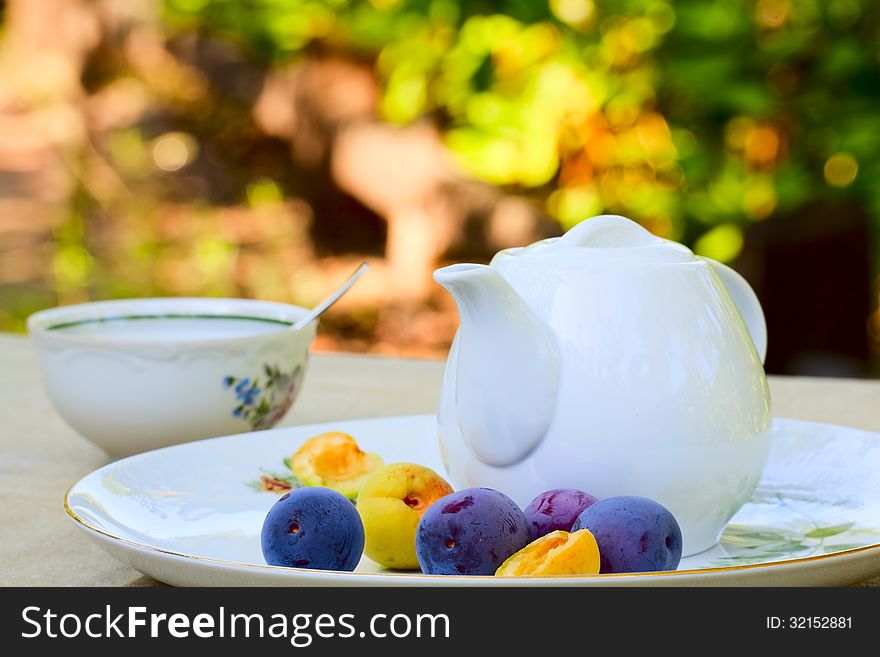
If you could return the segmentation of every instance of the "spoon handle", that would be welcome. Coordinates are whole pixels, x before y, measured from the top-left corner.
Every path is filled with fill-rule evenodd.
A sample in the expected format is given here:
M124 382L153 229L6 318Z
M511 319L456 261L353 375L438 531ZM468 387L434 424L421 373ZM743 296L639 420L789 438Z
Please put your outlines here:
M320 316L351 288L369 267L368 262L362 262L349 278L334 292L323 301L312 309L309 313L300 319L291 326L290 330L297 330L302 329Z

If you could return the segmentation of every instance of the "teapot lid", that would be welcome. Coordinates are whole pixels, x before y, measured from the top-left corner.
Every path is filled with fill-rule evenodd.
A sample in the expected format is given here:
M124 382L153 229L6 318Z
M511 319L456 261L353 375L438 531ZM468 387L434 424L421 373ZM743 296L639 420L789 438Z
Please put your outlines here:
M550 257L561 265L568 264L572 260L582 260L586 257L593 262L597 260L613 262L652 263L685 263L695 260L692 251L683 245L656 236L634 221L618 215L601 215L580 222L560 237L543 240L524 247L504 250L499 255L528 258L535 257Z

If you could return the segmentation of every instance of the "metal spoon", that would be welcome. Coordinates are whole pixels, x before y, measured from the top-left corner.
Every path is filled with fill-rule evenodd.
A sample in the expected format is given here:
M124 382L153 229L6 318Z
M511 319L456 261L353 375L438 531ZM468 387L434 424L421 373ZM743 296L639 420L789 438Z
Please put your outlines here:
M309 313L300 319L291 326L289 329L295 331L303 328L319 317L350 289L354 284L363 274L369 266L367 262L362 262L349 278L334 292L323 301L312 309Z

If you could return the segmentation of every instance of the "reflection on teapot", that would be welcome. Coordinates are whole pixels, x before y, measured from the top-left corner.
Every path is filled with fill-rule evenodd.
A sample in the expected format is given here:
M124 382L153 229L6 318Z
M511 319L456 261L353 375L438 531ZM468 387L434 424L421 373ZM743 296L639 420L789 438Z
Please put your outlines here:
M461 324L449 354L438 411L441 446L449 476L456 486L486 486L502 490L523 506L544 489L576 487L598 496L641 495L658 500L674 513L683 530L685 555L714 546L727 522L751 494L760 477L768 451L771 420L769 394L762 364L766 349L766 328L759 302L745 280L727 266L694 254L682 245L656 237L634 222L619 216L598 216L580 223L561 237L499 252L489 265L454 265L437 270L433 277L455 297Z

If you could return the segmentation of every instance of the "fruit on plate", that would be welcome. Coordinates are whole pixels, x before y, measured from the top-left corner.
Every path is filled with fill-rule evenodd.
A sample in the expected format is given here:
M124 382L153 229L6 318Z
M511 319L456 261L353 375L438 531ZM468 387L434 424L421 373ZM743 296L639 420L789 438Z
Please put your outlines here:
M362 451L352 436L341 432L328 432L313 437L304 442L290 460L290 467L301 482L307 486L321 486L330 488L339 492L352 500L356 498L363 483L372 473L383 465L382 459L376 454Z
M510 498L496 490L485 488L467 488L438 499L423 515L416 534L416 553L421 570L426 574L493 575L501 564L511 555L525 547L530 541L528 524L522 511Z
M357 501L357 509L360 514L365 530L365 553L369 558L386 567L397 569L419 569L415 545L417 528L424 512L437 500L453 492L452 487L434 471L426 467L411 463L396 463L384 467L372 473L362 486Z
M583 529L571 533L560 530L553 531L537 539L507 559L496 571L496 576L528 576L591 575L599 573L600 565L599 549L595 539L589 530Z
M557 530L570 531L578 516L587 508L599 500L597 498L580 490L567 488L569 489L555 489L544 492L539 495L523 510L529 525L532 541Z
M324 487L305 487L290 492L278 499L268 512L263 524L261 534L261 545L264 558L269 565L314 569L353 571L362 556L364 544L364 530L358 513L351 501L338 492Z
M588 529L596 539L600 551L601 573L621 573L675 570L680 562L682 551L682 535L679 525L670 511L656 501L644 497L620 496L605 499L593 504L580 514L573 526L572 531Z

